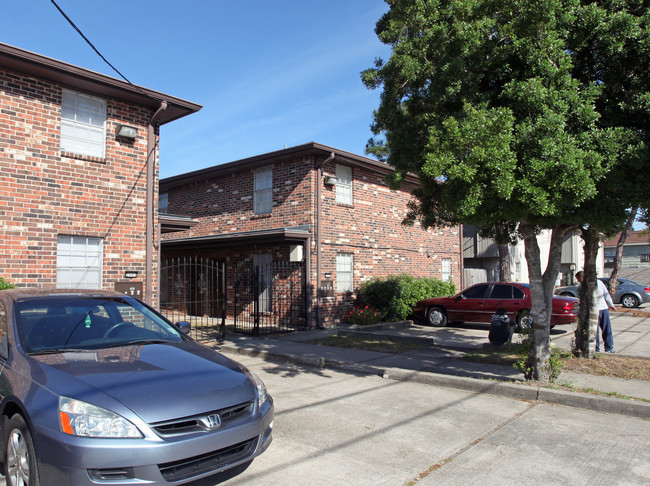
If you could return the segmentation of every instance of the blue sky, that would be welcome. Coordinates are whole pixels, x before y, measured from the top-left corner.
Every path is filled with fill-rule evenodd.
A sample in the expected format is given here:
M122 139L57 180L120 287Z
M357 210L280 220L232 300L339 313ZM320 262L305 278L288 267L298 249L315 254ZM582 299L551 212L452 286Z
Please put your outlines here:
M157 0L55 0L108 61L133 83L203 105L198 113L163 126L161 130L161 177L166 177L313 141L362 155L371 133L372 112L379 104L379 91L368 91L361 82L360 71L372 66L376 57L389 58L391 49L379 42L374 32L375 23L388 8L383 0L272 1L250 0L193 0L179 1ZM3 22L0 37L1 42L119 78L66 21L50 0L0 0Z

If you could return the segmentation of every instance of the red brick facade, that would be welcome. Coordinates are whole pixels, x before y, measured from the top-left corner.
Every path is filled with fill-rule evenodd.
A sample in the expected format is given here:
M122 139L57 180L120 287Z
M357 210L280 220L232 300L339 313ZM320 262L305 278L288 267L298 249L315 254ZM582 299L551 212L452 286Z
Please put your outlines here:
M157 252L154 247L152 255L153 279L145 279L147 178L148 128L155 110L142 88L135 94L126 92L130 89L125 83L8 46L0 44L0 201L0 276L18 286L56 287L57 281L57 241L59 236L75 236L97 238L103 241L101 287L112 290L117 282L124 281L126 271L137 271L137 279L155 293ZM91 157L61 151L61 111L63 86L60 79L69 80L74 91L100 98L106 101L105 158ZM116 137L118 123L138 128L135 140L127 140ZM132 98L137 97L147 100L146 106L111 96L117 90L122 90ZM53 64L57 71L51 79L47 77ZM15 65L26 66L24 71L11 67Z
M298 147L170 178L161 181L160 192L168 194L168 213L193 217L199 222L189 231L164 234L163 253L169 240L180 239L188 246L182 251L174 244L174 253L192 251L192 240L216 236L222 240L213 247L202 245L197 253L215 257L223 261L250 259L253 253L271 253L273 259L287 259L290 241L244 240L240 243L228 245L226 236L294 228L300 228L309 238L310 287L314 310L319 306L316 290L319 286L318 278L331 281L335 287L334 297L321 298L321 324L326 326L341 322L354 303L355 292L336 292L337 278L337 254L351 254L353 261L353 287L356 291L361 284L371 278L405 273L420 276L442 278L443 259L449 260L452 281L460 288L461 270L460 234L457 228L424 231L418 224L411 227L402 225L410 195L418 182L413 179L405 182L399 191L390 191L385 180L389 167L375 161L351 154L326 162L320 167L323 177L317 182L318 168L335 149L314 144ZM273 208L270 214L257 215L253 214L254 169L269 166L273 168ZM336 185L324 184L326 176L336 176L336 164L352 167L353 205L336 203ZM315 197L319 190L321 195L320 214L320 239L318 235L318 205ZM319 312L315 311L312 318L317 320ZM319 273L318 254L321 258Z

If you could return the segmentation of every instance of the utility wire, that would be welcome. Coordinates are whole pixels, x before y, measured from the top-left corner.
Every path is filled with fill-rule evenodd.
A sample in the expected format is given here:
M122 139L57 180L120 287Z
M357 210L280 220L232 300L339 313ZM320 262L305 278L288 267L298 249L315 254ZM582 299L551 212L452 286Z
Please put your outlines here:
M123 79L130 85L135 86L128 79L107 60L90 41L83 33L58 5L55 0L51 0L52 3L57 9L61 14L69 23L81 36L100 57L107 64Z

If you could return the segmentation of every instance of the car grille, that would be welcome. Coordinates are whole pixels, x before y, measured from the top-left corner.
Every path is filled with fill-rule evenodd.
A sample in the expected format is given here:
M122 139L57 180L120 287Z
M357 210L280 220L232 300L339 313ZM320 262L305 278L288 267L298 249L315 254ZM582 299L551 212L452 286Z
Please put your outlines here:
M152 428L161 436L166 436L211 430L224 427L235 421L252 413L253 407L253 402L247 402L226 408L209 412L205 414L151 424ZM221 423L217 426L209 426L208 417L213 417L218 416Z
M255 438L209 453L173 462L158 465L160 472L165 480L171 482L178 481L198 476L202 474L218 470L241 460L243 460L252 455L256 449L258 438Z

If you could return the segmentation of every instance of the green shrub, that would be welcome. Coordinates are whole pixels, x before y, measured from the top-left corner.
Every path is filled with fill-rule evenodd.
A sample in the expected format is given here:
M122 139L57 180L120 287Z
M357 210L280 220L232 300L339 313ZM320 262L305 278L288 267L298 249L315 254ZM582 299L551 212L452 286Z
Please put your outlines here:
M0 290L15 288L15 285L12 284L6 280L4 278L0 277Z
M433 297L452 295L456 293L455 285L451 281L445 282L432 278L419 278L405 274L403 275L389 276L385 278L373 278L361 286L359 293L361 302L371 306L384 315L387 320L394 321L407 319L412 313L415 303L422 299Z
M350 311L347 318L347 322L350 324L359 325L366 325L373 324L382 320L382 313L374 309L368 305L356 307Z

